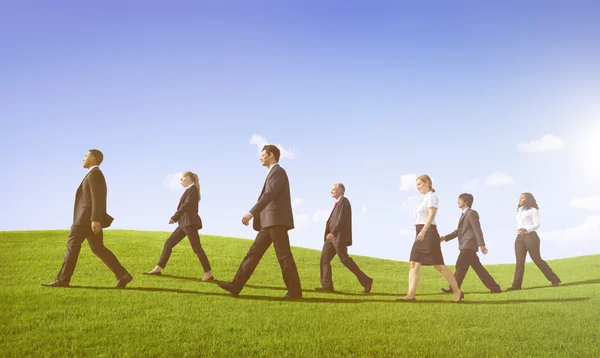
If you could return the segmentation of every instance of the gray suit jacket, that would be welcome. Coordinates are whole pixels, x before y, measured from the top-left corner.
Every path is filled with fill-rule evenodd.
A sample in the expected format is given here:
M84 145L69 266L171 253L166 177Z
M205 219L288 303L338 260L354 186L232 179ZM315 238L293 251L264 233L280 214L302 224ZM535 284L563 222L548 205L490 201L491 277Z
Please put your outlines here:
M449 241L457 237L459 242L459 250L468 249L478 252L480 246L485 246L485 243L477 211L470 208L466 210L465 215L459 220L457 229L450 234L445 236L445 241Z
M266 178L260 195L256 204L249 212L253 217L253 227L257 232L262 228L266 228L274 226L281 226L285 227L289 230L294 228L293 214L291 204L289 181L285 170L277 164L275 164Z
M324 236L325 238L330 232L335 236L339 235L340 241L348 246L352 246L352 215L350 201L344 196L342 196L338 203L332 211L326 225Z

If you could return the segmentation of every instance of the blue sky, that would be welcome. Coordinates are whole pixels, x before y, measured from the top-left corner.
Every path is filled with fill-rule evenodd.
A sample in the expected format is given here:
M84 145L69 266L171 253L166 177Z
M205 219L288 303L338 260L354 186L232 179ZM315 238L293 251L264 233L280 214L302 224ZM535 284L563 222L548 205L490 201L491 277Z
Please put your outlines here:
M290 232L292 245L321 249L325 221L333 203L329 191L333 182L344 182L354 211L354 243L349 253L407 261L414 238L413 209L418 194L411 175L430 174L440 200L437 222L441 234L452 232L461 213L456 206L457 195L465 191L475 195L474 209L479 211L490 254L481 257L484 263L514 263L515 209L520 192L533 192L541 208L542 256L548 259L600 253L600 22L600 5L593 1L463 2L422 2L407 5L397 2L228 2L85 2L65 1L52 3L13 1L0 4L0 76L1 122L0 230L66 229L71 225L74 194L85 172L80 163L87 149L98 148L105 153L104 171L108 184L108 212L115 217L114 229L172 231L168 223L183 190L170 184L175 173L191 170L199 174L202 190L200 209L205 234L254 238L255 231L241 224L241 217L253 206L260 192L266 171L260 164L258 150L263 141L280 145L285 154L280 162L290 177L297 229ZM458 252L456 242L442 244L446 261L453 264Z

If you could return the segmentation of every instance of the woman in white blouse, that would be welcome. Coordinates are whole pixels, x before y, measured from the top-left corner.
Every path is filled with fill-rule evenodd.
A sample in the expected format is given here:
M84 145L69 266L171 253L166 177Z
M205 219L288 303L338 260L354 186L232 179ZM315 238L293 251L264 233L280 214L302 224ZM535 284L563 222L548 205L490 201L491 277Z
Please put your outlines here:
M410 260L410 268L408 282L409 287L407 295L400 300L408 301L415 300L416 291L420 277L420 267L423 265L429 266L433 265L435 269L439 271L448 282L454 294L454 301L459 302L464 298L464 294L460 289L452 272L444 263L443 257L440 244L440 237L436 227L435 218L438 206L438 199L432 186L431 178L427 175L420 175L416 181L416 186L419 192L423 195L417 208L414 212L415 216L416 238L411 251Z
M535 199L531 193L522 193L519 200L516 217L518 230L515 245L516 264L514 278L512 285L508 290L516 290L521 289L524 272L526 256L528 252L532 260L552 284L553 286L557 286L561 281L546 262L541 258L540 251L540 239L536 232L540 225L540 221L539 208Z

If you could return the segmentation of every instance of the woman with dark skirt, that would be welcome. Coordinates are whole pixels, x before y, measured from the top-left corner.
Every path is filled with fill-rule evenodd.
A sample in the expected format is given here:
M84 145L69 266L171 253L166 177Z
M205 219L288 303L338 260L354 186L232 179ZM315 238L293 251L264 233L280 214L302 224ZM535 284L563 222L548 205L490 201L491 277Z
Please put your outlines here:
M169 224L179 223L177 227L165 243L161 256L156 267L146 274L153 275L160 275L162 270L165 268L174 247L187 236L194 252L197 256L204 270L204 275L201 281L208 281L214 279L209 261L201 245L198 232L202 227L202 222L198 213L198 209L200 198L200 187L197 174L187 171L180 178L181 185L186 189L181 198L176 212L170 219Z
M438 207L438 199L432 186L432 179L427 175L420 175L416 181L416 186L419 192L423 195L418 206L414 212L415 216L416 238L411 251L410 260L410 268L408 282L409 287L407 296L397 300L410 301L415 300L416 292L420 277L420 267L424 265L427 266L434 266L448 282L453 292L453 300L459 302L464 298L464 294L460 289L452 272L444 263L443 257L440 244L440 237L436 227L435 218Z
M515 248L516 264L513 283L507 290L517 290L521 289L524 273L526 256L528 252L532 260L554 287L558 285L562 282L546 262L541 258L540 251L540 239L536 232L540 225L539 207L534 197L531 193L522 193L520 197L516 215L517 225L517 236L515 242Z

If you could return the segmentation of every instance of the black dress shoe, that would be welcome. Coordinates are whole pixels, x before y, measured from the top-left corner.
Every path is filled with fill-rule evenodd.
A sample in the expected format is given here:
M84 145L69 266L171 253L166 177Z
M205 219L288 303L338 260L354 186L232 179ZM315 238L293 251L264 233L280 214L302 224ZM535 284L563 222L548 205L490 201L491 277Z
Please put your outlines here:
M127 274L120 278L117 282L116 287L119 288L124 288L127 284L133 280L133 276L131 274L127 273Z
M490 293L502 293L502 292L501 288L493 288L495 289L490 289Z
M282 299L289 300L297 300L302 298L302 295L291 295L288 293L282 297Z
M441 288L442 292L447 293L445 294L453 293L453 290L451 288L447 289L445 288Z
M557 286L562 282L558 281L560 282L554 282L553 281L552 286Z
M333 292L334 290L334 288L332 287L317 287L316 286L315 291L328 292Z
M369 282L364 286L364 293L369 293L371 291L373 280L372 278L369 278Z
M69 284L70 283L57 280L54 281L50 283L42 283L41 286L50 287L69 287Z
M232 296L236 297L239 295L239 291L235 290L232 284L233 283L223 281L215 280L215 283L221 288L229 292Z
M522 288L520 287L510 287L505 290L507 291L512 291L519 290Z
M462 290L458 301L455 302L461 302L464 298L464 293Z

